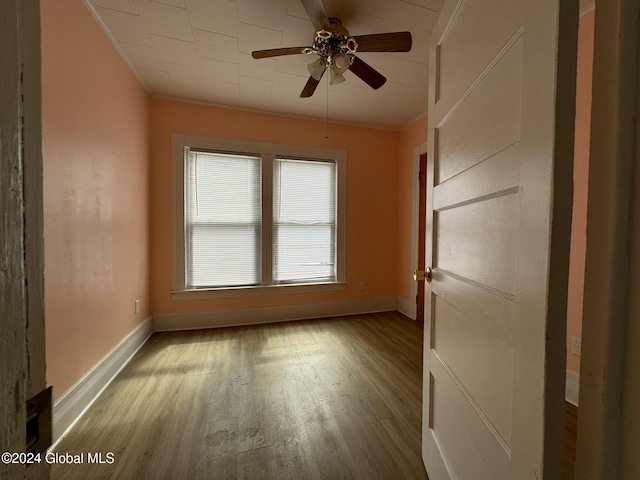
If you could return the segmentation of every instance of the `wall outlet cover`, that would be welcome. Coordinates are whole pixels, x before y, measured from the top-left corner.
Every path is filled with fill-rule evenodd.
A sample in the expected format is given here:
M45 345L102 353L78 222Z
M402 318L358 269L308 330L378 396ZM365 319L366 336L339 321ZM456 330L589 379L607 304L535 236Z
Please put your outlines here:
M572 337L571 340L571 353L577 356L581 356L581 338L576 337Z

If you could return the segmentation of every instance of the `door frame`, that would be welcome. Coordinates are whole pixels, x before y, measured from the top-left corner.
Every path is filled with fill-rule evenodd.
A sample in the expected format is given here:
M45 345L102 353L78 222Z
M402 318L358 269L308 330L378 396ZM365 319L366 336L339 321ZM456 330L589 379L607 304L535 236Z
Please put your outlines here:
M425 142L413 148L412 175L413 194L412 195L413 200L412 211L412 233L411 256L411 260L414 270L418 266L419 244L419 201L420 187L419 183L420 155L427 154L428 148L428 144ZM412 280L410 293L411 303L411 318L417 320L417 310L416 299L418 291L418 282ZM427 157L427 163L430 161Z
M3 46L3 55L9 68L0 68L0 114L2 127L0 131L0 214L6 227L0 243L0 253L3 267L9 267L0 290L0 338L10 340L2 345L11 360L1 362L0 377L2 412L0 416L0 438L3 451L23 452L26 445L26 400L45 388L44 274L42 126L41 113L40 2L36 0L9 0L3 4L3 15L0 19L0 42ZM29 466L0 464L0 476L40 479L49 479L49 465L45 462Z
M584 479L615 478L638 478L640 474L640 460L637 454L637 441L640 436L640 415L637 410L640 394L636 373L640 370L640 355L635 341L640 334L640 303L637 292L640 287L640 172L640 126L633 121L640 112L639 58L640 46L638 20L640 9L636 0L610 0L600 9L596 0L588 204L587 213L587 241L582 333L583 346L580 377L580 398L576 460L576 478Z

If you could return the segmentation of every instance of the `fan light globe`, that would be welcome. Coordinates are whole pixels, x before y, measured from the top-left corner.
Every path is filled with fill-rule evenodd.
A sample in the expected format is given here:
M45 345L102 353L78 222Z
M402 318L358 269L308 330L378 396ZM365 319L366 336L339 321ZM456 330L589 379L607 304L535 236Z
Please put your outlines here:
M348 55L344 53L338 53L332 57L333 68L337 73L341 74L345 72L349 68L351 64L350 59Z
M326 63L324 59L320 58L311 63L307 65L308 70L311 75L316 81L320 81L326 67Z
M330 77L330 85L335 85L344 82L345 80L344 76L339 72L335 69L331 69L330 72L331 76Z

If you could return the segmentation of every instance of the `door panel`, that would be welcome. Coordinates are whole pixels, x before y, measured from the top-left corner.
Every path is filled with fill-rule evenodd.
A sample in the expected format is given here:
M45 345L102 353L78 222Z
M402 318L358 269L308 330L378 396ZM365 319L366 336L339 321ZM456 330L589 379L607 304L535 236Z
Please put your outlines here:
M438 93L437 102L440 108L450 110L453 105L477 78L479 72L487 66L503 48L508 47L519 35L518 31L523 24L524 14L521 1L507 2L467 2L457 1L451 16L447 17L448 8L444 6L440 18L447 18L446 22L438 23L436 33L438 40L436 51L439 73L436 79L436 86ZM469 42L470 38L481 39L481 41ZM464 57L464 62L459 60Z
M435 213L435 238L437 247L433 262L439 269L456 273L464 278L509 295L515 294L516 264L516 247L515 240L517 224L513 222L518 212L518 196L511 194L443 210Z
M437 128L436 134L440 164L438 184L471 167L519 141L520 129L522 86L522 38L521 36L494 60L491 68L481 80L462 96ZM501 108L493 108L498 104Z
M430 57L429 154L425 258L433 269L432 282L425 285L425 320L423 456L431 480L450 479L538 479L560 473L556 452L561 452L563 424L550 422L563 407L562 363L550 361L565 356L558 342L548 336L549 325L563 325L566 313L566 269L550 276L551 260L568 263L569 244L564 225L570 224L571 198L572 122L560 123L559 119L570 119L572 112L557 108L556 91L571 92L570 82L575 82L571 62L558 63L560 34L571 40L575 24L559 16L559 0L452 0L445 3L435 33ZM577 15L577 4L566 12Z
M468 169L449 179L444 183L439 183L435 188L436 194L434 200L438 202L433 205L434 210L439 211L444 210L446 207L471 201L480 197L489 196L498 192L508 193L510 191L518 192L520 164L511 160L519 154L520 144L516 143L477 164L473 169Z
M452 273L446 273L436 270L433 274L433 281L431 285L431 292L435 302L436 297L447 302L463 312L473 312L473 321L487 331L509 344L513 342L513 319L516 312L516 305L512 298L495 294L496 292L464 279L459 279Z
M433 407L431 429L438 432L437 439L440 450L447 453L442 462L448 466L449 477L432 476L430 464L427 468L430 480L437 480L441 478L470 479L482 478L508 480L514 480L510 473L510 448L490 426L478 406L468 397L441 363L435 361L433 370L432 383Z
M513 353L511 344L494 335L471 318L436 296L434 300L434 319L435 323L433 327L434 349L438 354L437 361L441 361L451 372L455 372L455 380L485 415L487 420L509 444L511 431L511 413L513 368L512 359ZM472 363L463 360L466 356L474 359Z

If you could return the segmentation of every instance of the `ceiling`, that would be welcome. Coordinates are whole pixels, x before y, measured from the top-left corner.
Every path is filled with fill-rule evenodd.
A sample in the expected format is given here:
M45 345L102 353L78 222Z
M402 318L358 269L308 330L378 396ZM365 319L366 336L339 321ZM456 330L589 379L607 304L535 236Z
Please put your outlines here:
M345 72L346 82L327 87L326 75L311 99L298 97L309 76L306 66L317 56L297 55L256 60L249 55L255 50L294 46L310 46L313 40L314 29L299 0L86 0L87 4L138 78L153 96L325 120L328 111L329 121L400 130L427 112L428 49L432 31L444 0L325 0L327 15L339 17L352 35L410 30L413 38L412 51L405 53L358 53L359 57L387 77L387 83L378 90L373 90L351 72Z

